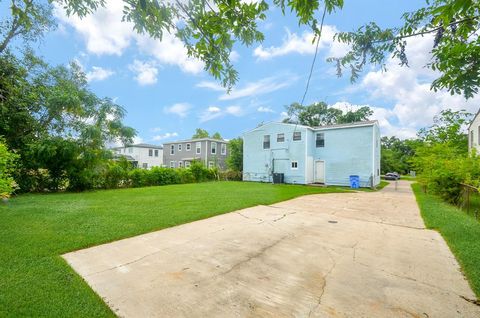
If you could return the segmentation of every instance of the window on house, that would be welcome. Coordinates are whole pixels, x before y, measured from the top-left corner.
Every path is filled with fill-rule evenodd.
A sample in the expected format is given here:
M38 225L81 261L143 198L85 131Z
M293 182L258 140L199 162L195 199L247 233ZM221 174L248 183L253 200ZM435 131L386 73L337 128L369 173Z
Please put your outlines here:
M301 139L301 132L298 131L297 133L297 131L293 133L293 140L296 141L300 141Z
M294 170L298 169L298 161L291 161L291 169Z
M175 154L175 145L172 144L170 147L170 154L173 155Z
M155 151L155 157L158 157L159 153L157 148Z
M179 168L183 167L183 162L181 161L178 162L178 166Z
M191 149L191 145L192 144L188 143L186 145L186 151L190 151Z
M211 145L211 154L216 154L217 144L216 142L212 142Z
M278 134L277 135L277 142L284 142L285 140L285 135L284 133L280 133Z
M209 161L208 164L208 168L211 169L214 167L214 162L213 161Z
M196 142L196 154L200 154L201 152L201 142Z
M148 169L148 163L143 163L142 166L144 169Z
M175 168L175 161L170 161L170 168Z
M185 163L185 167L187 168L190 167L191 164L190 161L186 161Z
M152 157L153 155L153 150L151 149L149 149L149 156Z
M128 153L133 153L133 148L131 147L129 148L128 149Z
M316 146L317 148L322 147L326 146L325 145L325 138L324 133L317 133L316 136Z
M178 151L182 151L182 144L178 144Z
M226 151L227 145L225 144L221 144L221 153L222 155L226 155Z
M263 149L270 149L270 135L264 135L263 145Z

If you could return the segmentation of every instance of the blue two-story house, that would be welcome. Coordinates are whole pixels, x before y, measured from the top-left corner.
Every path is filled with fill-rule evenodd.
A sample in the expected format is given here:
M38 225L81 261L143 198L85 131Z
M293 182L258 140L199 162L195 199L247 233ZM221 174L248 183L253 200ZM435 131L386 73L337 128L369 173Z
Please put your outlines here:
M243 181L250 181L273 182L273 173L283 173L285 183L305 184L320 183L319 184L349 186L351 175L358 175L360 179L360 186L365 187L377 186L380 182L380 133L377 120L353 123L314 127L292 124L273 122L265 124L243 134L244 147L243 164Z

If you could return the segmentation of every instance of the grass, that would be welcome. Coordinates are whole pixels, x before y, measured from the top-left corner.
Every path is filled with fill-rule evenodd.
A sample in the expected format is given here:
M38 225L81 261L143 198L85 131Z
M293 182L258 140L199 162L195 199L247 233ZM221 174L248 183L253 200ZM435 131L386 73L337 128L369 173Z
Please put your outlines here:
M0 316L59 317L108 317L114 315L104 303L68 265L60 256L64 253L193 221L244 208L261 204L270 204L307 194L337 192L348 192L340 187L313 187L294 185L276 185L256 183L228 182L207 183L89 192L85 193L41 194L30 194L11 199L8 204L0 204Z
M444 202L436 196L423 193L419 184L413 184L412 187L415 194L424 220L427 228L437 230L443 237L458 261L462 269L478 299L480 299L480 222L479 222L458 208Z

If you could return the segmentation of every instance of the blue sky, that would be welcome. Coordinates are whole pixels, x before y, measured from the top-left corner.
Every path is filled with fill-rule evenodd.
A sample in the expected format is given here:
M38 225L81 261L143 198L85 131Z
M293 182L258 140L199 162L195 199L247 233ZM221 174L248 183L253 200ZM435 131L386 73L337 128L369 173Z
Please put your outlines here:
M259 23L266 40L251 47L236 46L231 58L240 75L239 82L229 95L203 69L202 62L188 59L180 42L167 34L161 43L135 33L129 24L121 22L122 0L108 0L107 7L82 20L66 16L59 8L55 12L59 26L57 30L48 34L38 46L38 53L53 64L67 63L74 60L80 63L87 74L91 88L97 95L110 97L127 110L126 123L138 131L137 141L160 144L166 141L189 138L197 127L205 129L212 133L218 131L225 139L233 138L263 122L282 120L286 105L300 100L303 93L314 50L308 28L299 28L294 15L283 16L278 8L271 6L267 20ZM433 116L444 108L465 109L475 112L479 99L466 101L460 96L451 96L446 92L433 93L428 88L436 73L422 67L429 62L432 37L416 38L409 41L407 51L411 68L400 68L395 60L388 61L388 72L384 73L374 68L367 69L357 83L350 84L348 77L336 78L334 65L325 62L326 57L341 55L347 48L331 40L335 31L349 31L373 19L382 26L399 25L401 13L419 8L425 2L414 0L390 0L386 6L383 0L345 0L344 9L326 18L319 54L306 100L306 105L319 100L343 109L367 105L376 110L372 119L379 119L383 134L412 137L417 129L430 124Z

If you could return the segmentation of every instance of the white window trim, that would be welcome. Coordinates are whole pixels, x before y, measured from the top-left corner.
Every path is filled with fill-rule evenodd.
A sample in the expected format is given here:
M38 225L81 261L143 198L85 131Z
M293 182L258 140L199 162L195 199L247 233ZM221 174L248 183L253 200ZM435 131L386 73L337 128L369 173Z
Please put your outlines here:
M291 170L298 170L298 161L294 160L292 160L291 163ZM296 165L296 167L293 167L294 162Z
M277 139L277 143L281 143L285 142L285 134L283 133L278 133L277 136L276 141ZM283 135L283 140L281 141L279 141L279 135Z
M188 143L186 145L186 151L190 151L191 149L191 145L192 144Z
M201 154L201 142L196 142L196 154Z
M178 144L178 150L179 152L182 151L182 144Z
M221 155L226 155L226 151L227 145L222 143L221 146Z
M170 161L170 168L175 168L175 161Z
M174 155L175 153L175 146L173 143L170 147L170 155Z
M191 165L190 161L186 161L185 164L185 168L189 168Z
M217 152L217 143L215 142L211 142L211 154L215 154L216 156ZM213 149L215 149L215 152L213 152Z
M214 162L213 161L209 161L208 164L208 168L210 169L214 168Z

